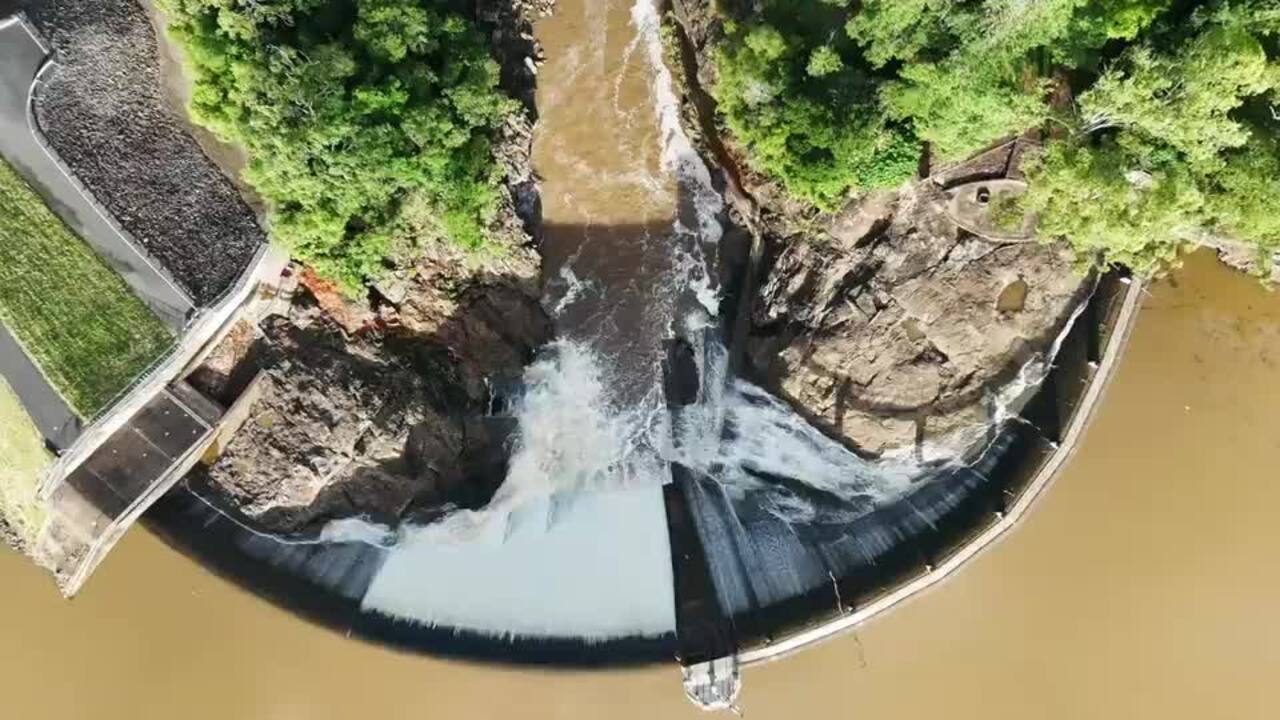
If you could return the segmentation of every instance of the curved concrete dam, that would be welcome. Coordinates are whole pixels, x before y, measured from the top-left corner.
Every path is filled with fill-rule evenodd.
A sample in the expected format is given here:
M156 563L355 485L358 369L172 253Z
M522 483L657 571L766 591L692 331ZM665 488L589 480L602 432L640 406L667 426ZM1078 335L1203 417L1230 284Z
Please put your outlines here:
M566 0L537 28L548 59L539 72L534 152L542 199L538 238L545 283L543 302L556 336L525 369L521 386L493 404L485 421L510 429L501 485L485 504L390 528L361 518L334 519L313 537L282 537L259 532L204 498L198 482L177 488L154 507L146 519L158 533L208 566L289 609L351 635L406 649L496 661L590 666L680 660L691 697L707 706L727 706L737 694L738 664L772 657L852 625L927 578L938 578L1025 508L1024 489L1037 494L1072 445L1123 339L1137 289L1116 274L1090 279L1049 339L1033 347L984 391L975 440L867 458L822 431L790 405L747 379L736 361L744 342L739 322L753 302L759 255L725 203L723 173L705 164L686 132L654 0Z
M1280 354L1280 297L1201 254L1167 281L1152 287L1120 369L1075 457L1024 524L948 581L843 636L782 662L746 668L741 707L754 718L857 713L870 717L983 719L1114 717L1169 720L1209 717L1268 718L1280 637L1266 618L1280 599L1280 576L1271 560L1280 546L1271 517L1280 489L1266 469L1280 462L1272 421L1280 396L1275 363ZM0 550L5 613L0 614L0 688L8 714L32 719L161 717L212 718L421 718L423 711L488 718L704 717L673 691L677 671L671 666L608 673L507 670L393 653L313 626L214 576L141 529L127 536L83 593L70 603L58 601L49 578L14 552Z
M201 564L298 615L380 646L495 662L594 667L679 660L689 697L709 708L735 705L743 667L782 657L856 628L863 632L798 659L794 675L760 670L761 691L746 694L747 706L795 713L798 692L846 711L853 686L861 711L898 716L1106 716L1117 707L1079 698L1108 685L1128 717L1160 707L1152 696L1182 696L1154 716L1169 717L1196 707L1198 680L1265 702L1266 685L1244 667L1229 678L1193 652L1225 665L1222 638L1266 635L1232 618L1264 613L1275 584L1264 568L1272 547L1256 509L1273 506L1268 490L1239 477L1202 479L1231 466L1190 439L1232 448L1243 467L1268 466L1271 437L1241 440L1240 424L1268 430L1277 318L1271 301L1199 256L1181 286L1159 286L1152 307L1165 313L1138 368L1160 381L1122 408L1094 462L1068 480L1089 489L1083 510L1057 520L1058 544L990 553L975 572L1011 555L1028 558L1001 573L965 574L946 609L907 625L895 619L938 603L926 597L895 617L860 625L951 576L1022 519L1071 457L1116 368L1145 288L1116 273L1090 279L1061 330L984 393L982 437L964 449L934 446L869 458L839 443L740 371L741 319L749 310L756 264L721 195L727 182L685 138L653 4L570 2L539 29L551 61L542 66L537 161L542 176L546 304L558 336L526 369L521 387L502 392L488 420L512 429L505 481L486 505L392 528L357 518L331 522L314 537L279 537L252 530L201 497L198 483L177 488L149 512L147 525L198 563L184 562L144 535L126 544L111 580L67 608L36 607L49 594L5 556L0 561L16 621L0 628L17 652L0 683L13 711L28 717L109 717L118 713L232 716L419 715L423 708L505 716L569 702L597 714L672 714L657 687L653 703L617 708L616 699L673 679L670 671L580 677L493 668L476 672L315 633L199 572ZM189 699L213 680L229 689L193 711ZM1165 657L1114 651L1126 633ZM1129 586L1151 587L1159 600L1138 608ZM1230 648L1264 667L1274 663L1267 650ZM1159 429L1163 445L1132 437L1134 427ZM1116 691L1117 677L1136 677L1140 693ZM866 680L887 665L904 681ZM1216 357L1183 336L1208 338ZM1088 484L1100 463L1109 485ZM1072 680L1065 695L1046 675ZM1043 644L1017 645L1038 628ZM974 659L992 651L994 672ZM1000 704L982 692L1000 683ZM1053 607L1039 626L1027 618ZM1088 653L1071 647L1097 637Z
M540 70L534 159L543 182L540 240L548 308L558 336L525 371L523 386L499 418L514 428L506 478L492 499L480 509L456 511L430 524L387 527L356 519L333 521L313 539L283 538L260 533L222 514L193 487L180 487L155 506L146 519L158 533L214 570L296 612L347 633L402 648L493 661L595 666L678 660L690 668L722 660L729 683L698 702L724 705L736 693L737 662L771 657L773 644L818 626L834 631L893 591L944 564L1016 506L1024 488L1044 486L1043 467L1055 467L1082 399L1105 378L1098 373L1108 349L1116 353L1128 322L1119 312L1136 290L1117 274L1088 281L1091 289L1049 346L1036 352L987 396L984 438L963 450L867 459L816 429L787 404L735 374L733 320L751 299L743 232L729 224L722 179L706 166L683 131L675 83L664 57L658 6L649 0L562 0L555 15L537 28L548 58ZM694 675L688 680L691 693L710 681Z

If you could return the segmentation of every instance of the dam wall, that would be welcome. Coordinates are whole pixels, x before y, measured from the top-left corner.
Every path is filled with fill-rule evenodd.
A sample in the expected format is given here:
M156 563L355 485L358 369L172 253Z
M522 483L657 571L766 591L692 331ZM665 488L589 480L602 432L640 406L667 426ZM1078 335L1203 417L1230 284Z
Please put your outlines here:
M902 495L887 501L856 502L813 494L809 499L820 509L808 520L781 519L767 500L769 491L735 493L720 478L700 477L686 485L686 495L714 581L716 594L740 647L738 657L745 663L773 656L772 646L834 624L845 628L890 597L901 599L901 591L951 565L952 558L965 559L992 538L991 531L1007 524L1007 515L1038 493L1069 454L1110 373L1106 358L1117 355L1132 322L1131 311L1140 288L1119 271L1102 276L1093 295L1063 336L1051 370L1020 409L994 426L984 450L971 461L926 467Z
M411 652L506 664L581 667L624 666L668 661L676 655L674 621L657 632L603 635L586 623L582 632L531 633L497 629L483 621L522 613L534 622L543 617L538 608L523 604L531 593L541 595L547 603L559 599L569 614L584 604L621 622L634 618L623 595L635 587L610 585L604 577L586 587L548 576L535 583L525 574L500 575L502 568L484 565L502 553L498 546L457 545L455 552L473 553L465 557L427 550L426 556L407 548L377 546L371 539L291 541L255 532L220 512L182 484L156 503L144 519L146 526L174 548L232 582L286 610L344 635ZM567 572L580 579L597 576L600 566L589 557L614 559L590 544L581 547L588 555ZM656 603L668 615L674 612L671 594L658 591L655 598L637 598L641 617L652 617ZM472 625L444 623L440 613L462 607L476 607ZM467 573L471 581L462 585L448 575L448 566ZM529 561L529 546L511 542L507 547L526 553L517 562ZM658 548L664 566L669 562L665 540ZM635 504L623 504L618 509L635 509ZM588 511L602 507L588 504L582 507ZM487 574L494 583L481 582Z

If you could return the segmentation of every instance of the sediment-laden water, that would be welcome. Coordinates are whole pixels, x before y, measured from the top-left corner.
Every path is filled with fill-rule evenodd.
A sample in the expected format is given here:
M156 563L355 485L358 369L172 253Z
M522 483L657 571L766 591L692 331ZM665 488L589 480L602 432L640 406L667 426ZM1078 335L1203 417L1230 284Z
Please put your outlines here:
M549 660L660 659L670 657L677 623L671 548L663 493L676 465L719 603L743 643L755 642L777 628L774 607L807 597L786 616L840 611L844 602L837 582L861 574L853 593L874 591L893 576L881 572L895 552L914 562L928 552L911 544L932 534L990 484L995 467L1037 428L1002 420L1018 414L1021 397L1040 380L1050 356L1036 358L994 403L993 431L985 448L934 448L930 455L864 460L816 429L784 403L731 374L726 319L739 314L718 288L726 212L713 176L682 131L671 71L665 66L656 0L560 0L556 14L536 28L548 59L539 72L534 161L541 179L545 304L555 323L557 337L526 370L523 385L508 409L513 427L508 475L489 503L478 510L458 510L430 524L384 528L349 519L331 525L316 543L284 542L234 526L180 490L153 513L175 535L191 524L215 523L224 535L179 539L214 566L231 566L218 541L247 557L241 579L293 605L306 590L297 579L334 596L308 612L351 632L411 647L501 658L508 641L525 642L531 658ZM693 362L678 370L666 363L674 346L684 348ZM676 403L669 392L673 375L695 392ZM592 646L575 656L564 643Z
M1109 718L1176 720L1210 717L1270 719L1280 635L1268 618L1280 601L1280 574L1272 562L1280 547L1272 516L1280 489L1267 469L1280 464L1273 419L1280 402L1280 297L1199 255L1170 282L1154 286L1115 380L1078 453L1024 525L946 583L849 634L784 661L748 671L742 706L753 719L813 716L987 720ZM48 578L17 554L0 549L0 691L6 716L43 719L190 718L420 719L424 712L473 718L703 718L683 699L675 667L607 673L517 671L410 656L357 642L305 623L208 572L138 528L125 538L79 598L62 603Z

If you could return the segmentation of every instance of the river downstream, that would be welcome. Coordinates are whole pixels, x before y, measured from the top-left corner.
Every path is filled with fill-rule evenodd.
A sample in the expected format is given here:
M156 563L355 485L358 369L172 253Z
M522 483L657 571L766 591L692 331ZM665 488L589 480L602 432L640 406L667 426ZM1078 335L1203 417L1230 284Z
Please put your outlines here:
M1280 599L1280 573L1272 563L1280 544L1271 518L1280 490L1266 469L1280 464L1280 443L1272 428L1280 391L1280 297L1198 255L1169 282L1154 286L1117 375L1078 453L1023 526L943 585L851 634L776 664L748 670L742 705L752 718L839 713L882 718L1270 718L1271 671L1280 661L1280 633L1266 620ZM139 528L124 540L80 598L63 603L44 574L10 551L0 551L1 617L0 687L7 716L27 718L419 718L426 712L481 718L701 717L683 698L675 665L618 673L548 673L466 665L395 654L309 625L210 575Z

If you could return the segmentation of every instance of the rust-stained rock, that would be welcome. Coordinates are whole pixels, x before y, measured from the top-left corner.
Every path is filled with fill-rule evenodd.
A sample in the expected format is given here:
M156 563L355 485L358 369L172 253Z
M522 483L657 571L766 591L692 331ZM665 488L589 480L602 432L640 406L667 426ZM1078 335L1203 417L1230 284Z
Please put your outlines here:
M483 418L489 403L489 388L517 379L537 348L550 336L551 324L539 305L537 256L519 247L480 263L461 251L434 245L405 273L407 289L400 305L383 305L376 315L349 297L327 294L323 305L313 293L302 293L289 318L274 316L263 321L257 361L267 378L247 421L205 478L207 489L217 500L263 530L286 534L312 530L326 520L364 515L390 523L412 510L430 511L447 503L468 505L483 501L501 479L492 473L501 462L500 437ZM362 320L344 328L335 318Z
M319 276L312 268L306 266L301 273L300 284L308 290L316 303L334 323L350 334L358 332L374 318L373 314L368 307L359 303L350 301L336 282Z

